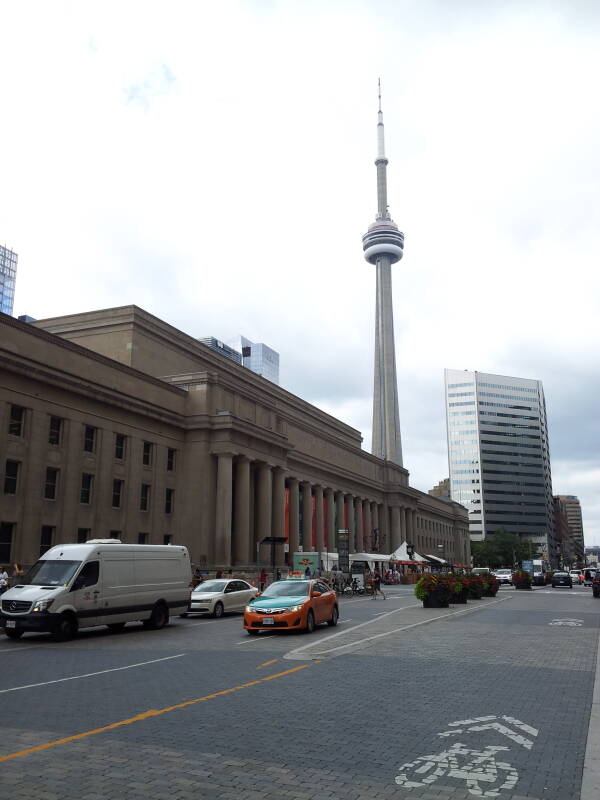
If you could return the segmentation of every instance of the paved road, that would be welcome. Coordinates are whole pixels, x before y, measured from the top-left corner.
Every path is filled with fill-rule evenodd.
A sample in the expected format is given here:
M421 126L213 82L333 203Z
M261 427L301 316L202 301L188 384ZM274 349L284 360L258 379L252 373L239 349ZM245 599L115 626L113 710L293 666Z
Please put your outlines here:
M0 796L41 800L82 800L170 798L326 799L411 798L422 800L498 797L502 800L567 800L579 799L596 664L600 603L584 588L519 592L503 588L497 597L443 610L422 610L409 588L394 588L388 600L356 599L342 602L340 627L322 627L314 634L246 636L237 615L218 620L179 618L161 632L130 625L121 635L95 629L64 645L30 634L16 643L0 637Z

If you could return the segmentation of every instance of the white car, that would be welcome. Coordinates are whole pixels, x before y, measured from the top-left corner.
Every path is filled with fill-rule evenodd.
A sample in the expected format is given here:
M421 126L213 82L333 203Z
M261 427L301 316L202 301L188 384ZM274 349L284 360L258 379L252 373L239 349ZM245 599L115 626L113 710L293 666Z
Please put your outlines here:
M493 574L501 584L512 584L512 569L496 569Z
M583 583L583 575L580 570L571 570L569 573L572 579L574 585L575 584L579 584Z
M258 594L258 589L242 579L214 579L201 583L192 590L188 611L179 615L184 618L189 612L208 613L217 618L222 617L225 612L236 611L243 611L248 602Z

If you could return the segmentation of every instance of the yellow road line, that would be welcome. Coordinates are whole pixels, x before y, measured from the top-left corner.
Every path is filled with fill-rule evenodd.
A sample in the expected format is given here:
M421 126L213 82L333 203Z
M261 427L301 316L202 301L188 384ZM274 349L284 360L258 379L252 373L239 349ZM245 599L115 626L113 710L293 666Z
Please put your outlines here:
M257 667L255 668L258 669L275 663L280 659L274 659L266 662L265 662Z
M264 682L276 679L293 673L306 668L310 664L306 664L269 676L249 682L201 697L157 710L152 709L130 718L113 723L99 728L77 734L0 757L0 763L81 739L94 735L138 722L222 696L254 686Z

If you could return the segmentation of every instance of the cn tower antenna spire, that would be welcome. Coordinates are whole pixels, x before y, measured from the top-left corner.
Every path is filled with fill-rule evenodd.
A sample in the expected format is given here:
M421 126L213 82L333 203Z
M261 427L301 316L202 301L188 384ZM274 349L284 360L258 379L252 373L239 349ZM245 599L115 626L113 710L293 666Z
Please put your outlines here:
M391 275L391 265L401 259L403 254L404 236L390 217L387 200L387 170L388 160L385 155L383 115L381 104L381 81L378 80L377 156L375 162L377 173L377 212L375 221L363 237L364 258L376 268L376 318L373 410L372 454L402 466L402 454L395 355Z

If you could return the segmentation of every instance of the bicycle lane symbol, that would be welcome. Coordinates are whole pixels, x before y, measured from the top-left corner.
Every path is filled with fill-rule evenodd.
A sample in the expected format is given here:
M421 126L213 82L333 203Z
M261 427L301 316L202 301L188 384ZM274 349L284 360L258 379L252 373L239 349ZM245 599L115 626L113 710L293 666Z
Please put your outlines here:
M516 769L508 762L496 759L498 753L510 751L510 747L489 745L480 750L470 748L462 742L455 742L450 748L439 753L421 756L414 761L403 764L395 780L396 784L409 788L419 788L428 786L443 777L463 781L470 794L479 797L497 798L503 790L512 790L518 781L519 775ZM490 715L467 720L460 720L449 724L450 730L436 734L443 738L474 732L493 730L508 738L515 744L530 750L533 745L533 737L538 736L538 730L511 716L502 716Z

